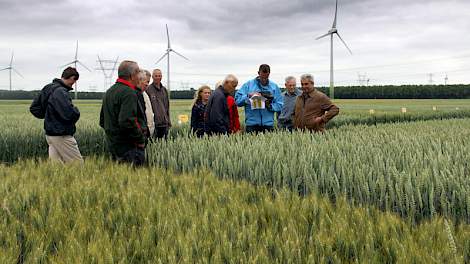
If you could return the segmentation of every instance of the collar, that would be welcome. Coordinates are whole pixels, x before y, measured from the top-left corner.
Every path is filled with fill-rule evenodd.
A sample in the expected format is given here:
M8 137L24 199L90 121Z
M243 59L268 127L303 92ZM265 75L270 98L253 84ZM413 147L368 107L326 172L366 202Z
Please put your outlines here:
M120 83L125 85L129 87L134 90L136 90L136 86L132 84L128 81L121 78L119 78L115 81L118 83Z
M255 79L257 83L260 88L265 87L269 87L270 82L269 78L268 81L266 85L262 85L260 80L259 76L255 78Z
M64 87L69 91L73 90L73 88L65 84L62 80L62 79L57 78L53 80L53 82L57 83Z
M159 90L163 88L161 87L165 87L161 84L163 83L157 84L155 82L151 82L153 83L150 85L152 85L157 89Z
M293 94L290 93L286 90L284 94L285 96L296 97L302 94L299 89L295 88L297 89L295 89Z
M222 85L217 88L220 89L223 93L225 96L231 95L229 93L225 91L225 89Z
M314 97L312 96L316 93L316 89L314 88L311 92L307 93L304 93L303 91L302 96L307 97Z

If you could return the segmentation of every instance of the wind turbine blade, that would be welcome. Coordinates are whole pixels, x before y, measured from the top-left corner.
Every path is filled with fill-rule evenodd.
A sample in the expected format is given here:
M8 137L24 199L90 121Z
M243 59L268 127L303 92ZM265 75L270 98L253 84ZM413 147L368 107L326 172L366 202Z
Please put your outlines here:
M17 74L23 78L25 77L15 69L13 68L11 69Z
M168 49L170 49L170 43L169 32L167 24L166 25L166 29L167 37Z
M73 61L71 62L66 64L59 67L59 68L63 68L67 66L71 65L75 63L75 61Z
M12 52L10 63L10 68L12 65L14 54L14 52Z
M8 67L6 68L0 69L0 71L6 70L10 69Z
M327 36L331 34L329 33L327 33L321 36L316 38L316 40L318 40Z
M161 60L165 58L165 56L169 55L169 52L168 51L166 52L162 55L163 56L159 58L155 64L158 64Z
M76 46L76 51L75 56L75 60L77 60L78 52L78 41L77 39Z
M339 34L340 33L336 33L337 35L348 50L351 54L352 55L353 54L349 47L348 47L346 43Z
M336 28L337 18L338 1L339 0L336 0L335 15L333 23L332 28Z
M184 56L183 55L179 53L174 50L172 50L174 53L185 59L189 61L189 59Z
M90 72L93 72L91 70L82 63L79 61L76 62L79 64Z

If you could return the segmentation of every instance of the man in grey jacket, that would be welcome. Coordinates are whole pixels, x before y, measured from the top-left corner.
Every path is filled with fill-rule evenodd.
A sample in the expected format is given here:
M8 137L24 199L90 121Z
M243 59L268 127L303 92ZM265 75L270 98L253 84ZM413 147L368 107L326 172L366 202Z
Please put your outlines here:
M301 95L301 91L296 88L296 79L292 76L288 76L285 80L286 91L283 95L283 106L280 114L278 120L278 124L279 128L286 129L290 131L293 129L293 115L295 106L296 98Z
M151 85L149 85L145 92L147 93L150 99L151 104L154 115L154 121L155 131L152 137L159 138L167 138L168 132L171 125L169 105L169 95L167 89L163 86L161 82L162 78L162 73L160 69L155 69L152 74L153 82Z

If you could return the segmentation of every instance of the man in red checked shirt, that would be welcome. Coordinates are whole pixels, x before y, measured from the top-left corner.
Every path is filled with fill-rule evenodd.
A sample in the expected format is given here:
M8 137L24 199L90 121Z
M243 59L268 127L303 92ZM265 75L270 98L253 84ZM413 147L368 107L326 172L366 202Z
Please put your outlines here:
M144 164L145 160L145 138L144 133L146 130L145 120L142 111L138 111L138 103L137 94L140 89L136 87L139 83L139 67L137 63L132 61L124 61L119 65L118 72L118 78L115 84L107 90L103 100L100 116L100 126L105 130L108 147L114 160L121 162L128 162L136 166L140 166Z

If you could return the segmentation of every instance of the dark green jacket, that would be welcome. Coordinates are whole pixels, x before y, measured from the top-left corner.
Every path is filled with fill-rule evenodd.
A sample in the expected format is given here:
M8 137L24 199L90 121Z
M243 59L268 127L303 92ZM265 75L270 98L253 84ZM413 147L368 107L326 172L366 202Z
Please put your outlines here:
M137 146L145 143L144 132L146 128L144 117L138 109L138 103L137 98L138 88L132 88L124 83L127 82L119 79L112 87L107 90L103 100L100 116L100 125L105 131L109 149L113 155L121 156L128 151L137 147Z

